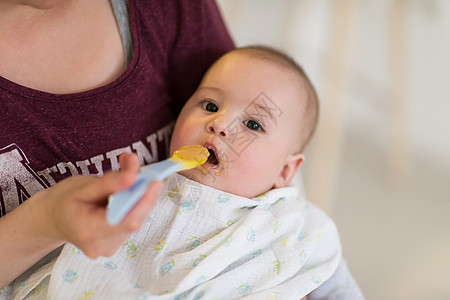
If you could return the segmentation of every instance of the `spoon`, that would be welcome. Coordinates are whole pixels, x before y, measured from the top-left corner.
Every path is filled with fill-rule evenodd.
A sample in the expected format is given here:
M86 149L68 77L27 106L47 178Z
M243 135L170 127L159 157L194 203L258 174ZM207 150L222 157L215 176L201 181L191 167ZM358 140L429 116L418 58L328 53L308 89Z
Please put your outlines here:
M141 171L138 175L136 183L132 187L109 196L109 201L107 209L107 222L111 225L117 225L134 206L143 195L151 182L155 180L162 180L174 173L180 171L194 168L203 164L207 159L209 155L208 149L199 145L192 145L190 146L184 146L175 151L171 158L150 165L141 169Z

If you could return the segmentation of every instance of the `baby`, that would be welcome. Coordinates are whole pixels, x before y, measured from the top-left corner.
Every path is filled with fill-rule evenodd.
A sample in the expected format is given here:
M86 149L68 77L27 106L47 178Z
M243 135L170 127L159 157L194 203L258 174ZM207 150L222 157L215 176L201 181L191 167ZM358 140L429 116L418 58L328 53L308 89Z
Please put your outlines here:
M199 87L182 109L174 129L171 145L171 152L183 145L200 144L211 150L212 157L205 166L207 170L218 176L203 174L197 169L181 173L200 183L231 193L251 198L266 192L271 189L288 185L304 159L301 151L311 136L316 125L318 110L318 103L314 89L301 68L288 58L272 50L259 47L249 47L232 51L217 61L205 75Z
M50 297L54 299L76 299L84 297L91 299L224 299L243 297L251 299L301 299L329 278L337 268L341 255L339 237L333 222L323 213L303 199L296 188L289 185L304 159L302 151L315 129L318 115L318 101L313 86L303 71L292 59L273 49L255 46L236 49L226 54L209 68L198 88L182 109L174 128L170 150L172 152L184 145L202 145L210 151L209 160L199 168L183 171L168 178L165 182L165 187L153 211L139 231L131 235L119 251L112 257L90 260L71 244L66 244L59 258L17 284L16 297Z

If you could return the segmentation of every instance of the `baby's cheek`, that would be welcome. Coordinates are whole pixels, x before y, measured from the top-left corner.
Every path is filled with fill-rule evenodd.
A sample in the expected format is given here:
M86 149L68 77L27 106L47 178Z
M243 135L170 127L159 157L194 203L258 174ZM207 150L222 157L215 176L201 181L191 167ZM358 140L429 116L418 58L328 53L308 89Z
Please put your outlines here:
M237 178L242 181L249 182L260 182L265 176L268 170L264 165L264 161L258 161L254 159L245 159L237 163Z
M171 151L177 150L179 148L183 146L189 145L198 144L198 141L193 141L194 137L194 135L193 137L194 131L190 131L188 127L182 127L175 131L174 131L172 136L171 143Z

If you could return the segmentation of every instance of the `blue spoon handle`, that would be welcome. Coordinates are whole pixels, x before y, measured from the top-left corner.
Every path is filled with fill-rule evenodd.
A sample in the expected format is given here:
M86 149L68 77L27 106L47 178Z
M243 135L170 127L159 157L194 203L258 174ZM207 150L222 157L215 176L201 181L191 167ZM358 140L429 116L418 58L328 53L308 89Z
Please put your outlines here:
M109 203L107 209L107 222L113 226L118 224L134 206L146 191L149 184L155 180L162 180L166 178L170 175L180 170L180 164L168 159L163 161L162 161L143 168L138 175L136 183L128 189L115 193L109 197Z

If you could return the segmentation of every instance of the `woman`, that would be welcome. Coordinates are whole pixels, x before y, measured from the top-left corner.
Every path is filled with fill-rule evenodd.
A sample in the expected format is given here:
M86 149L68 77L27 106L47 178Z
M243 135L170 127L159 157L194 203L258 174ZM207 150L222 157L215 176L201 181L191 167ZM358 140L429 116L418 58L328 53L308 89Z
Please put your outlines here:
M6 285L52 250L70 240L91 257L113 254L129 233L138 228L152 206L161 183L155 183L141 201L122 223L115 227L107 226L105 219L105 200L107 195L131 185L140 164L153 162L165 157L172 123L179 109L195 88L204 71L218 56L234 47L213 1L130 1L128 12L125 1L56 0L38 1L0 0L0 125L0 180L1 184L0 253L0 287ZM121 153L147 151L146 161L139 162L134 154L120 156L120 172L106 172L119 169L119 157ZM70 175L83 174L103 175L102 177L88 176L75 176L57 183Z

